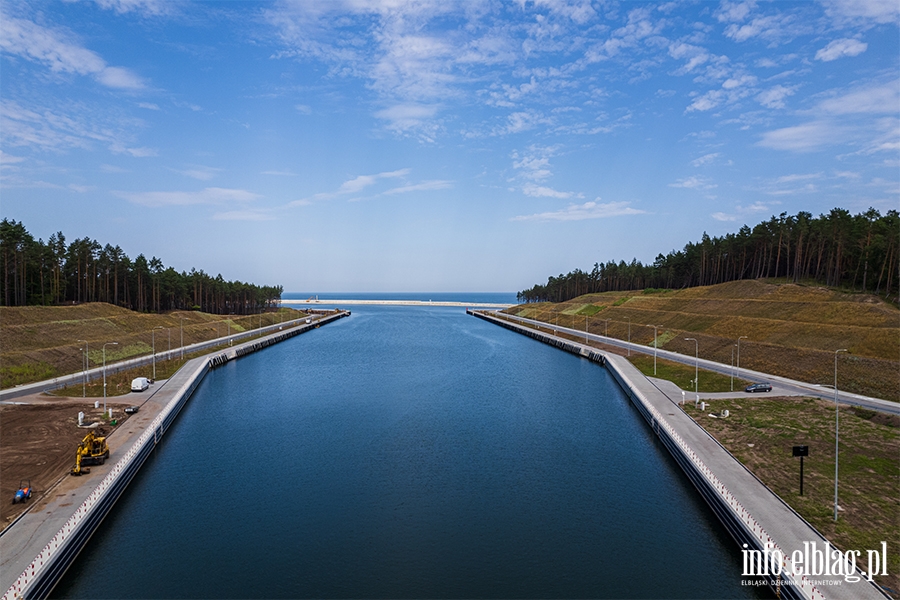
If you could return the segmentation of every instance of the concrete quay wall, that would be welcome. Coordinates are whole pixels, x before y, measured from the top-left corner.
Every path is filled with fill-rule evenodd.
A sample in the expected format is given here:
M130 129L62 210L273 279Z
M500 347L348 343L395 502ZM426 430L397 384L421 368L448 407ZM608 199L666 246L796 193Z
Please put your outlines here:
M259 350L350 314L349 312L339 312L327 316L312 323L282 331L230 348L225 351L190 360L166 383L177 386L172 398L139 437L74 512L6 591L2 600L14 600L20 598L47 598L157 445L209 370L229 361ZM2 533L7 536L15 524Z
M511 330L582 356L591 353L601 354L606 367L742 550L759 551L766 561L768 573L781 572L780 576L766 577L767 581L779 597L818 600L827 598L880 599L889 597L876 586L866 580L859 570L854 570L860 580L852 583L833 576L805 575L799 562L796 568L792 561L792 551L804 549L803 542L817 543L823 548L827 542L823 536L764 485L722 446L658 389L624 357L608 353L478 311L468 313Z

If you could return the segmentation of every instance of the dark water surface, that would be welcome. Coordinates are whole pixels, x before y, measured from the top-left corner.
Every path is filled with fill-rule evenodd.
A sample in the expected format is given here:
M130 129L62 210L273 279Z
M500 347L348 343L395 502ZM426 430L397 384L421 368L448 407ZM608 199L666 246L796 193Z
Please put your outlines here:
M367 307L353 310L353 316L211 371L146 465L57 589L57 596L86 598L465 597L594 597L749 598L755 592L740 585L740 552L606 371L596 365L449 308Z

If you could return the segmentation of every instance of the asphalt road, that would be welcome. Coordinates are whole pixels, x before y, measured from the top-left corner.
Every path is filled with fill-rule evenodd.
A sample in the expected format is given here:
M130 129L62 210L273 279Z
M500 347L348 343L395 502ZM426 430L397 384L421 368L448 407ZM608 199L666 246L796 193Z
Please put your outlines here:
M769 382L773 387L773 391L758 395L797 395L834 400L835 394L833 387L808 383L774 375L742 368L735 372L735 377L760 382ZM900 415L900 403L851 393L838 390L838 403L862 407L890 414ZM732 366L704 359L697 359L693 357L665 350L659 349L656 356L664 359L693 366L695 362L699 368L730 376L732 372ZM622 348L653 356L653 348L638 344L596 334L587 333L588 340ZM537 326L542 330L550 332L557 331L585 339L585 331L550 324L540 321L509 315L504 315L512 320ZM735 393L717 394L701 393L699 398L733 397ZM695 399L693 392L686 392L687 400Z

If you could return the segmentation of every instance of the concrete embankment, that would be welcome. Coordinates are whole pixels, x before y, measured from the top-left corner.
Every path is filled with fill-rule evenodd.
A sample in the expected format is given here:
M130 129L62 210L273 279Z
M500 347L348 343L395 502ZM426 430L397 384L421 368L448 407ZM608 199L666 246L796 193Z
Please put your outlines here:
M625 358L495 317L480 311L466 311L477 317L579 355L600 354L606 367L742 550L744 572L742 576L746 581L760 580L750 574L759 574L781 597L809 599L882 599L888 597L845 556L837 559L822 573L822 564L810 566L809 555L813 551L826 552L830 545L822 535L768 488ZM859 549L862 553L860 568L866 570L867 549ZM841 569L841 574L835 575L835 565Z
M141 411L110 437L111 457L116 461L92 468L92 474L82 478L66 478L54 491L54 498L35 499L35 508L0 533L0 589L6 589L3 600L47 597L80 552L159 442L208 371L227 362L348 315L348 311L325 316L316 322L276 332L258 339L189 361L156 392ZM103 478L95 485L98 476Z

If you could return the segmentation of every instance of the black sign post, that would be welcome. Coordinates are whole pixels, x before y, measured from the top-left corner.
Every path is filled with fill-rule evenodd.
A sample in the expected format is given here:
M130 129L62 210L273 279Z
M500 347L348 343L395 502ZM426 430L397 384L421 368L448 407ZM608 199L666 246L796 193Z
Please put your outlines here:
M803 458L808 455L808 446L793 446L793 456L795 457L800 456L800 495L803 496Z

